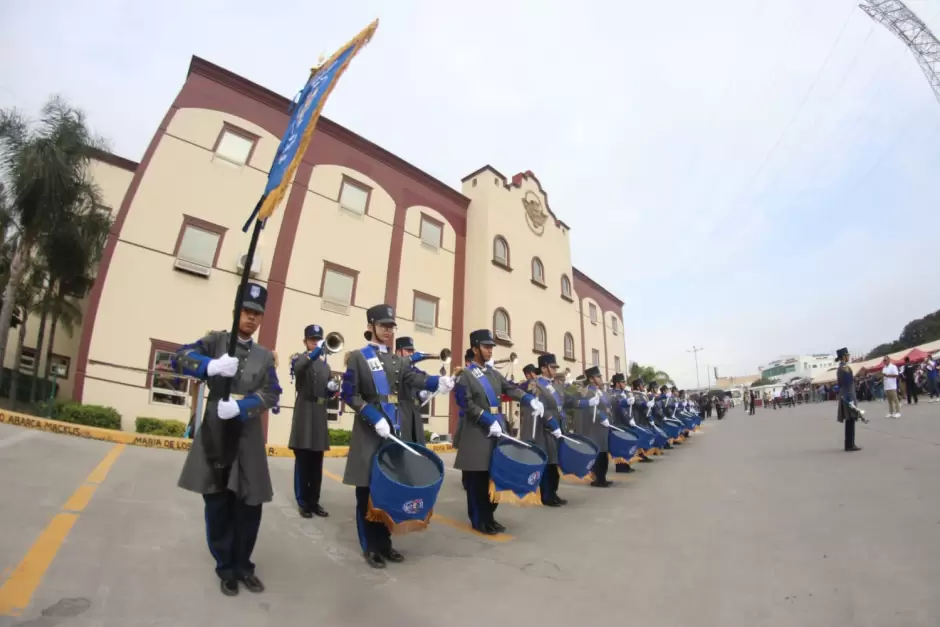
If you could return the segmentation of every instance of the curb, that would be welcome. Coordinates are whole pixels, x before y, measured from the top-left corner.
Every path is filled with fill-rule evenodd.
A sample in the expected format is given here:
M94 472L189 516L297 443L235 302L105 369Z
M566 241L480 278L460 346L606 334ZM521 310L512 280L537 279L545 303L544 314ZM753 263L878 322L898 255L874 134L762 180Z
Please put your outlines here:
M150 448L184 451L189 451L192 445L192 439L166 436L155 436L81 425L42 418L30 415L7 411L0 411L0 423L63 435ZM266 452L268 457L294 457L293 451L286 446L274 445L266 445ZM348 456L349 446L332 446L329 450L324 452L324 457L335 458L343 458ZM438 453L445 453L455 450L451 444L425 444L428 448Z

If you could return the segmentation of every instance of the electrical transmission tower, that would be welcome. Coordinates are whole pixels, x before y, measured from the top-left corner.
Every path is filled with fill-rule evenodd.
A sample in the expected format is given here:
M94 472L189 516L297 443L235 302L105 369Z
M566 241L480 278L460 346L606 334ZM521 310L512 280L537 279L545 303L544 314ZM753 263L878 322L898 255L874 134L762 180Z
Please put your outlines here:
M897 36L914 54L939 102L940 100L940 43L923 21L900 0L866 0L858 6L875 21L880 23Z

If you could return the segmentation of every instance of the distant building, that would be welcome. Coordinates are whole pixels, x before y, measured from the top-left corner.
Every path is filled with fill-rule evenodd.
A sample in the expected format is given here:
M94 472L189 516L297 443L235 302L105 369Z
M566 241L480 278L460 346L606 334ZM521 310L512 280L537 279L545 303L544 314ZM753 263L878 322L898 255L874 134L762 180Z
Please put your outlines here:
M727 390L736 387L747 386L761 379L761 374L756 374L754 375L747 375L720 377L717 377L712 387L715 389Z
M835 366L836 361L833 354L814 354L812 355L805 355L787 356L758 367L762 378L786 383L794 379L810 378Z

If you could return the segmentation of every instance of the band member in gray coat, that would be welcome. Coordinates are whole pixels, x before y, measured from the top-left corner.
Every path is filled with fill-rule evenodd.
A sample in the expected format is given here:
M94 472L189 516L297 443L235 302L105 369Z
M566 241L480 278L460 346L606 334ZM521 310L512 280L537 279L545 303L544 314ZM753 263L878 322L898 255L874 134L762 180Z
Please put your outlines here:
M578 416L576 423L579 434L592 440L598 448L599 452L592 470L594 477L591 485L595 487L609 487L613 483L606 478L609 464L609 420L611 413L609 402L601 388L603 384L599 367L594 366L585 371L586 384L584 393L591 396L583 397L577 402Z
M415 389L405 384L402 388L399 398L399 413L401 424L401 436L403 440L423 444L425 443L423 420L420 404L427 399L431 393L423 389ZM395 339L396 353L408 366L416 372L426 377L428 374L414 365L415 361L419 361L425 356L416 352L413 339L409 337L401 337Z
M540 493L542 504L551 507L557 507L567 504L567 500L559 498L557 492L560 480L558 453L558 441L562 435L560 423L563 418L564 396L554 388L554 379L558 366L554 354L543 354L538 357L538 368L541 374L520 387L525 391L537 397L544 407L544 414L536 418L534 409L523 404L521 409L522 413L520 437L525 440L531 440L547 454L547 465L540 483Z
M491 359L495 342L491 332L487 329L474 331L469 336L474 361L458 377L455 398L460 411L460 419L458 437L461 444L455 460L455 468L462 471L468 502L468 514L472 527L482 534L493 535L505 531L505 527L496 521L493 516L497 505L489 499L490 467L492 455L498 439L503 433L506 422L501 407L501 396L505 395L512 399L530 407L540 417L544 411L542 405L534 396L525 392L509 381L494 368L485 366Z
M305 518L310 518L315 514L321 517L327 517L328 513L320 504L324 452L330 450L327 404L339 391L339 383L332 379L330 366L321 358L323 354L324 334L322 327L313 323L304 329L305 352L295 354L291 360L291 375L295 380L296 395L291 431L288 445L295 455L294 476L294 492L300 515Z
M410 362L387 351L393 340L396 323L392 306L384 304L369 308L366 313L367 327L365 334L368 344L361 349L349 352L342 387L342 397L345 403L356 412L343 481L347 485L355 486L357 506L356 517L359 539L365 560L372 568L384 568L387 561L400 562L405 558L392 547L390 532L384 524L367 520L370 508L370 486L373 457L383 442L393 431L400 434L399 394L407 388L435 391L445 394L454 388L454 378L446 376L426 376L411 368Z
M262 416L267 409L276 410L282 390L277 377L274 353L252 341L252 337L263 320L267 294L265 287L249 283L243 300L235 356L228 356L229 331L212 332L194 343L182 347L176 354L176 366L185 374L208 381L208 399L202 424L196 433L178 482L179 487L203 495L205 506L206 534L210 552L216 563L222 593L232 597L238 593L240 580L251 592L261 592L265 588L256 575L251 558L260 526L263 503L271 501L273 494L266 453ZM237 449L226 478L220 478L208 458L203 439L208 431L212 437L231 436ZM233 378L232 392L228 400L223 399L225 378Z

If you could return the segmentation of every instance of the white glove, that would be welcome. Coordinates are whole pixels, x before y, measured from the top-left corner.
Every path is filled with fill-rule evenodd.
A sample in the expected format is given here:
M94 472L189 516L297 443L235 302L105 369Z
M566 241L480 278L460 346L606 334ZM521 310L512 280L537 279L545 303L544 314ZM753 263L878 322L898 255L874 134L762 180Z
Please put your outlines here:
M327 389L331 392L335 392L339 390L339 384L334 380L330 380L327 385Z
M627 400L627 402L629 406L633 406L634 405L636 400L633 396L629 396Z
M588 405L591 407L595 407L600 404L600 400L596 395L589 400Z
M532 408L534 417L540 417L544 415L544 406L538 399L534 398L530 402L530 407Z
M557 439L561 438L562 437L562 433L560 429L556 429L550 433Z
M638 427L637 426L634 419L632 417L629 422L629 426L634 428Z
M234 377L238 369L239 361L236 357L226 354L218 358L213 359L208 363L207 370L207 375L210 376Z
M384 417L374 427L376 432L380 437L384 439L388 438L391 434L391 430L390 426L388 422Z
M325 340L320 339L316 344L316 347L321 348L324 346Z
M455 379L451 376L440 376L438 383L437 392L440 394L445 395L454 389L455 385Z
M421 401L426 401L431 394L432 393L426 390L423 390L419 392L419 397Z
M224 420L228 420L237 416L240 414L240 409L236 400L231 399L225 400L224 399L219 401L217 409L217 414L220 419Z
M495 365L495 361L496 360L492 359L484 363L489 368L493 368Z
M609 420L605 419L603 420L602 420L600 424L604 427L608 427L609 429L610 425Z
M503 432L500 425L499 421L495 421L490 425L489 430L488 437L493 437L498 438Z

